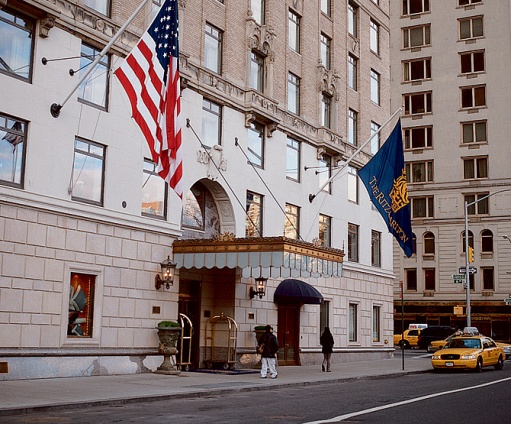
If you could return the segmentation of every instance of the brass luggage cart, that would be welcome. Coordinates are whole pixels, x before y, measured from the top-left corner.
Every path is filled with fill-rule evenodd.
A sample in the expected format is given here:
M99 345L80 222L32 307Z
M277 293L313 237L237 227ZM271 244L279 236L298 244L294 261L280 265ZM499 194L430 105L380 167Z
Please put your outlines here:
M226 316L222 313L221 315L215 316L209 319L206 324L205 343L205 356L204 363L206 368L212 368L235 369L236 361L237 334L238 330L237 324L233 318Z
M179 320L182 328L180 340L179 339L178 356L176 365L179 370L189 371L191 363L192 365L191 358L192 341L193 331L193 325L190 319L185 314L179 313Z

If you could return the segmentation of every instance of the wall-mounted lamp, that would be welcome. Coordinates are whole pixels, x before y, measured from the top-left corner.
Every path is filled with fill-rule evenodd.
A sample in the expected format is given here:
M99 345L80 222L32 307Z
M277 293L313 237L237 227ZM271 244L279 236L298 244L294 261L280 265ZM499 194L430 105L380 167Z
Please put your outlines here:
M170 260L170 255L167 259L160 263L162 273L161 277L158 273L155 278L155 286L158 291L163 285L168 290L172 284L173 286L174 272L176 267L176 263L175 263Z
M255 278L256 284L256 290L252 287L250 287L250 299L252 299L257 295L261 300L265 293L265 284L269 278L265 278L260 276L261 277Z

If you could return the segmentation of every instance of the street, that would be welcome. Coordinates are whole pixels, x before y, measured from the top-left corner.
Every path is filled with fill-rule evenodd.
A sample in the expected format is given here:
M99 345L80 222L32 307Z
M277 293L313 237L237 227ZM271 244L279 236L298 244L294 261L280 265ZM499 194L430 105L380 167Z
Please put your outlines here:
M99 424L104 423L138 423L151 424L172 422L179 423L242 423L246 424L266 422L285 423L331 423L338 422L389 423L463 422L482 423L494 421L507 422L509 414L508 401L511 384L511 361L507 361L502 372L487 367L482 373L464 371L460 372L440 373L429 372L389 378L357 379L340 383L325 383L318 385L270 388L264 391L244 391L227 395L200 396L183 399L88 407L47 411L24 415L2 417L2 423L8 424L21 423L70 423L74 422ZM429 361L428 355L423 351L406 351L407 360L420 360Z

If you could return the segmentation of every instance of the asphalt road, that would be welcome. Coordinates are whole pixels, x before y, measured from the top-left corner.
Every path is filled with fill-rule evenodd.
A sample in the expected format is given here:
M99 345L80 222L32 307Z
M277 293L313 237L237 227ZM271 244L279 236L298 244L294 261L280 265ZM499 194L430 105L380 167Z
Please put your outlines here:
M511 361L507 361L501 372L488 367L482 373L462 372L412 374L400 377L369 379L340 383L304 386L292 388L277 388L266 391L247 391L234 394L165 401L158 401L115 406L89 407L85 405L83 409L65 410L7 417L2 417L1 424L24 423L79 423L83 424L126 423L158 424L165 423L192 424L241 423L245 424L258 423L333 423L337 422L378 423L420 423L443 422L456 423L467 422L473 423L509 422L509 394L511 390ZM414 352L418 355L425 355L425 352Z

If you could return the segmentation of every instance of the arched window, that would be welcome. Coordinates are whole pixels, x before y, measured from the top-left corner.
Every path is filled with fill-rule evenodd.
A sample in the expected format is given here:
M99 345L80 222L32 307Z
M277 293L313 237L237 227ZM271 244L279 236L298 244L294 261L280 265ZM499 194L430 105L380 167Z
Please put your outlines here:
M488 253L492 253L493 251L493 234L491 230L483 230L481 233L481 248L482 252Z
M423 236L423 241L424 245L423 250L424 248L424 254L435 254L435 237L433 233L431 232L425 232Z
M474 246L474 237L472 231L469 230L468 233L468 245L473 248ZM465 233L463 230L462 235L462 252L465 252Z
M182 238L212 238L219 234L220 230L220 216L212 194L204 184L200 182L196 182L187 193L183 203L182 216L182 222L183 234Z

